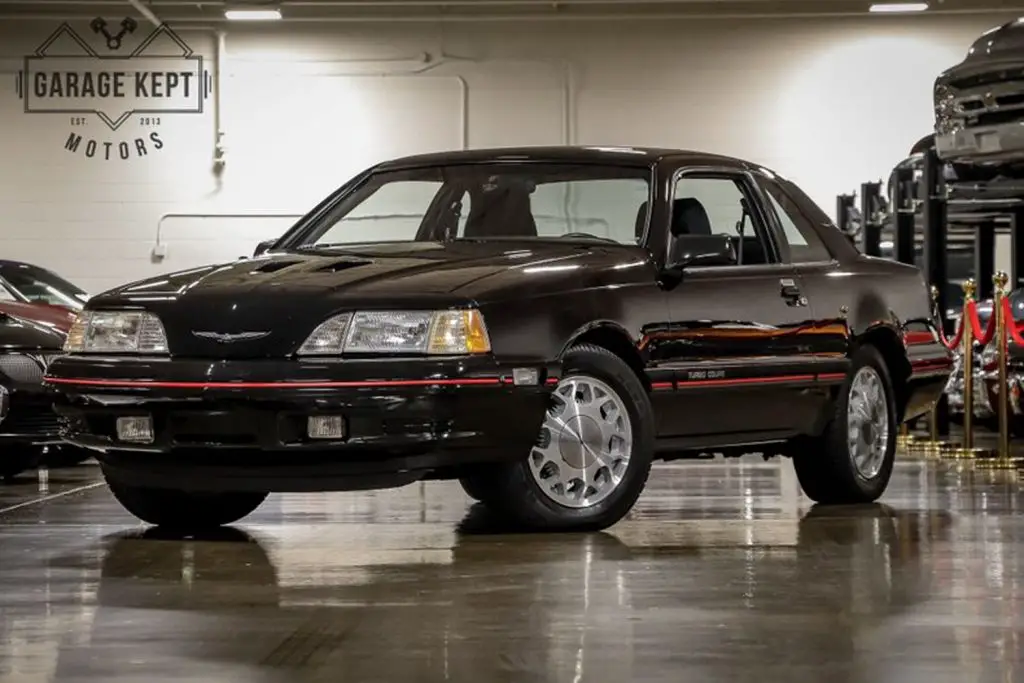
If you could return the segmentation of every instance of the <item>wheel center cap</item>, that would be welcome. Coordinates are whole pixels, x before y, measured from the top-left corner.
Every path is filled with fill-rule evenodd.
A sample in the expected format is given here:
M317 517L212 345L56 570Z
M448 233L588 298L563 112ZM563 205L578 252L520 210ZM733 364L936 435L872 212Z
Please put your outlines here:
M564 462L575 469L584 469L592 464L595 458L592 452L600 450L601 430L597 423L591 418L584 416L575 416L566 421L566 425L560 432L558 436L558 444L559 452Z
M875 439L875 429L873 424L869 423L864 423L861 428L861 437L863 441L868 444L874 443Z

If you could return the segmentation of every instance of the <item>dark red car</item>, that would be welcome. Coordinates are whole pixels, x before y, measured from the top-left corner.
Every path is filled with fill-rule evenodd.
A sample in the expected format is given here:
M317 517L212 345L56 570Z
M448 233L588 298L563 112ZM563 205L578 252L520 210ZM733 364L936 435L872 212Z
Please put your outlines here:
M0 261L0 477L10 477L41 463L50 465L71 464L87 458L89 453L62 443L59 420L52 408L51 392L42 384L42 377L51 359L62 353L64 341L87 295L80 289L47 270L34 265L13 261Z

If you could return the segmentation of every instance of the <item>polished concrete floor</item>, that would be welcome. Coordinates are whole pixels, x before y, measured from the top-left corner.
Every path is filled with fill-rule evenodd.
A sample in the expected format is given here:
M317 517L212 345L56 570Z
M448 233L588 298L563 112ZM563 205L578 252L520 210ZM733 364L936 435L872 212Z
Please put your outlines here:
M901 461L882 506L816 509L800 494L789 462L714 462L660 466L632 516L604 534L527 536L498 527L453 484L433 483L377 493L274 496L245 523L207 538L179 539L147 531L116 505L90 465L47 473L0 487L0 681L247 682L281 681L370 682L600 682L975 683L1024 681L1024 498L1014 473L978 471L966 464L908 459Z

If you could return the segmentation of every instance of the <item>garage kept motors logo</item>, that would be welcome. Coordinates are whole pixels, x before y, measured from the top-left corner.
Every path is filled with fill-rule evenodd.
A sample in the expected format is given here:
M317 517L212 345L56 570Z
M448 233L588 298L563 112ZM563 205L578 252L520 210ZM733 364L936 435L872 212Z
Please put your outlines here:
M165 24L157 27L129 53L120 53L123 40L137 29L137 23L128 17L115 25L97 17L90 24L93 33L101 37L99 52L88 41L65 22L33 53L24 58L24 65L17 78L17 91L24 104L24 112L32 114L58 114L67 116L71 130L63 146L69 152L105 160L143 157L165 146L158 129L167 117L182 114L201 114L212 87L211 75L204 69L202 57L195 54L181 38Z

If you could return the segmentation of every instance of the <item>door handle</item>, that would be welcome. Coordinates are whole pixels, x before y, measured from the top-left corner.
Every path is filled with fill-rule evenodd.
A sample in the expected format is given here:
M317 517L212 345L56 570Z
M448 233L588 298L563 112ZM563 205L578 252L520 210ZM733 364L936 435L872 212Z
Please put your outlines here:
M800 289L795 280L791 278L782 278L780 281L780 294L787 302L790 306L807 306L807 300L802 294Z

